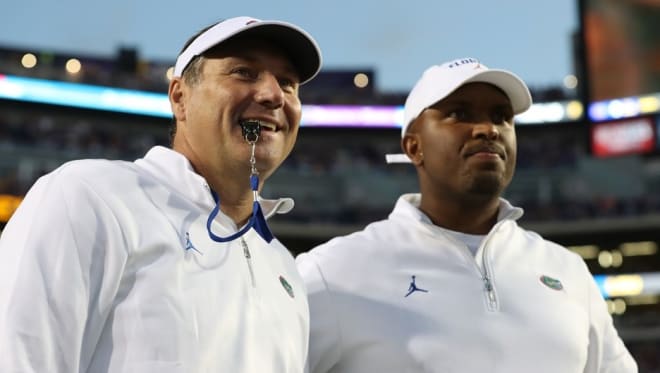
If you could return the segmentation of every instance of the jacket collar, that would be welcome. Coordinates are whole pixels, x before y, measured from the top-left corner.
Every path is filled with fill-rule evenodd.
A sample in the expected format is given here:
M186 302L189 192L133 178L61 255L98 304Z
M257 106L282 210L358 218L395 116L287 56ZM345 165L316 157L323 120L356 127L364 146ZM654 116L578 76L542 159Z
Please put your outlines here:
M182 154L164 146L155 146L150 149L144 157L135 161L136 165L144 169L164 184L190 199L203 208L212 209L216 206L211 193L208 184L204 178L195 172L188 159ZM266 219L276 214L284 214L290 211L294 206L293 198L265 199L259 197L259 201Z
M421 193L411 193L400 196L390 217L401 216L407 219L412 219L416 221L429 224L433 224L429 218L419 208L421 201ZM507 220L518 220L524 213L523 209L518 207L513 206L510 202L503 198L500 198L499 211L497 221Z

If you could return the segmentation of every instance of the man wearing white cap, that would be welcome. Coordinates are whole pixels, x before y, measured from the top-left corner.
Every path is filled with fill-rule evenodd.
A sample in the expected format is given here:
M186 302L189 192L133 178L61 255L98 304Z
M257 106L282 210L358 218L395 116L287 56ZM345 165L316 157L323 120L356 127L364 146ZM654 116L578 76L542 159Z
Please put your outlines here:
M258 196L264 182L290 153L296 139L301 117L301 104L298 97L299 85L312 79L321 67L321 53L314 39L298 26L279 21L264 21L248 17L237 17L215 24L191 38L177 58L168 93L175 121L171 148L156 146L136 162L85 160L70 162L38 180L6 227L0 240L0 372L70 373L75 372L167 373L218 372L303 372L308 347L309 317L304 287L291 254L269 231L265 218L292 209L292 199L264 200Z
M405 103L401 145L405 155L389 156L389 161L409 161L416 167L421 193L401 195L388 219L370 224L362 231L334 239L295 259L309 293L311 329L308 369L313 373L411 372L592 373L636 373L636 365L618 335L595 282L582 259L564 248L520 227L516 222L524 212L500 197L512 179L516 158L514 116L530 108L532 98L524 82L509 71L489 69L474 58L465 58L428 68L411 91Z

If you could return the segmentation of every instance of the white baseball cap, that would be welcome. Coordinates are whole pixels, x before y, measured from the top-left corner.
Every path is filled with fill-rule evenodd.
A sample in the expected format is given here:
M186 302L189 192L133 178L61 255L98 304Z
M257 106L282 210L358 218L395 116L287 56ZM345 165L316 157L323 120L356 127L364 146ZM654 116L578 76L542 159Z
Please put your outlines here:
M462 86L468 83L479 82L489 83L501 89L508 97L511 102L514 114L519 114L527 110L532 105L532 99L528 87L518 76L506 70L490 69L473 58L461 58L439 65L432 66L426 70L408 95L404 107L404 120L401 133L403 139L409 125L426 109L449 95ZM386 163L411 163L410 159L404 154L386 154Z
M286 52L299 74L301 85L310 80L320 71L322 60L320 49L313 37L297 26L286 22L274 20L262 20L251 17L241 16L221 21L199 35L177 58L173 73L173 77L181 77L184 70L194 57L202 54L218 44L238 35L247 35L259 37L274 42Z

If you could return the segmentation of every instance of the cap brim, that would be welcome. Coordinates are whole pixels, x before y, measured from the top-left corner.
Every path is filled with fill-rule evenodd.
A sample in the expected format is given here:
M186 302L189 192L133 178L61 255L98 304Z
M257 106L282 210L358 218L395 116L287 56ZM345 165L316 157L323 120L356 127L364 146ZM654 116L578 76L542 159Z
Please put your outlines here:
M386 163L390 164L397 163L412 163L411 159L405 154L401 153L402 154L386 154Z
M464 85L468 83L479 82L490 83L501 89L508 97L511 103L514 114L519 114L529 109L532 103L532 99L529 91L526 85L519 77L514 74L504 70L490 69L489 70L481 72L466 80L460 86Z
M238 36L244 36L255 37L273 42L285 52L298 72L299 74L300 83L303 84L307 82L317 75L320 70L322 61L320 50L314 39L301 29L295 28L291 25L276 21L261 21L253 24L244 29L227 39L228 40Z

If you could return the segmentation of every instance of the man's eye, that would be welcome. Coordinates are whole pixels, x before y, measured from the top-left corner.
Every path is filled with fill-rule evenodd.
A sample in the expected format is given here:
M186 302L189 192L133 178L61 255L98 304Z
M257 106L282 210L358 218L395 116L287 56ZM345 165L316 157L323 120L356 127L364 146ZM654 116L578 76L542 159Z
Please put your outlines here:
M511 122L513 118L511 114L504 112L496 112L492 115L491 119L493 123L498 124L511 123Z
M257 75L257 73L251 69L243 67L238 67L234 69L233 68L232 73L240 76L244 78L252 79L256 79Z
M453 118L457 120L462 120L460 121L467 119L467 111L460 109L456 109L449 112L449 117Z
M287 78L280 78L279 81L280 86L285 90L294 89L296 89L295 88L297 84L293 79Z

